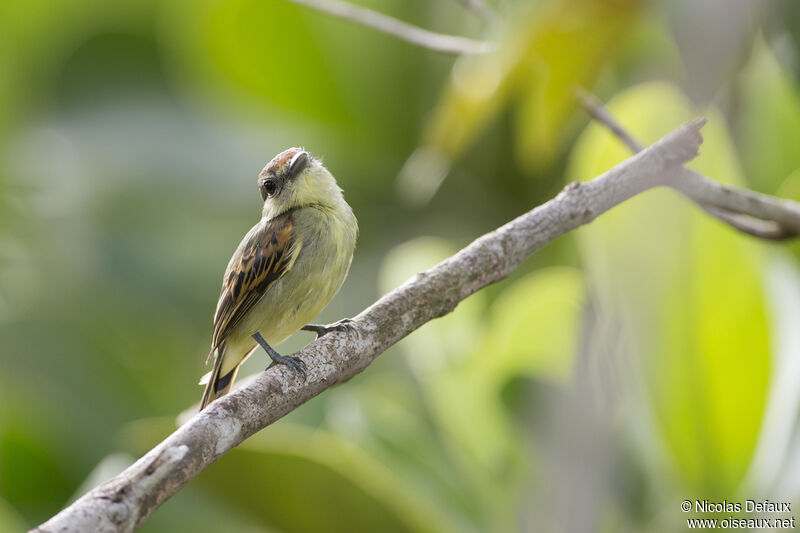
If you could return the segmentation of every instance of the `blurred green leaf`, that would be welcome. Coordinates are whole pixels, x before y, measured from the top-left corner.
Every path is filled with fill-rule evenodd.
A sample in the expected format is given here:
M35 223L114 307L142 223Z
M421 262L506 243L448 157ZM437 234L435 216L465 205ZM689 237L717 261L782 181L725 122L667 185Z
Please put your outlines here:
M765 263L765 282L770 318L772 349L772 368L768 399L764 413L757 447L742 492L767 495L771 498L792 499L798 492L797 460L800 456L800 442L798 438L800 403L800 389L796 386L800 378L800 330L796 327L800 319L800 269L796 260L782 250L776 250L767 256Z
M412 335L405 338L399 343L405 350L414 370L419 377L434 375L442 368L466 358L483 330L481 316L485 307L485 293L478 292L460 303L453 313L424 325ZM434 237L420 237L394 247L387 253L382 263L379 278L379 287L381 292L388 292L416 274L424 271L456 253L457 249L442 239Z
M580 231L581 245L602 308L624 322L636 366L641 362L646 385L645 395L677 469L677 475L687 486L704 494L732 494L747 468L757 438L767 390L770 365L769 339L762 283L762 247L706 215L671 191L655 190L632 199ZM655 83L631 88L609 104L610 111L635 136L649 143L693 116L686 98L670 85ZM689 165L716 180L740 185L743 179L721 115L708 109L709 123L704 129L700 156ZM621 144L598 125L591 124L580 138L572 157L570 175L587 179L604 171L628 156ZM632 381L640 374L630 369Z
M236 87L239 98L250 96L249 105L266 102L275 108L284 108L306 116L333 121L347 120L346 106L324 57L324 48L302 15L302 8L281 0L258 1L252 0L236 0L227 2L207 1L175 2L168 6L166 33L175 55L187 75L198 83L200 88L232 89Z
M790 74L785 71L763 39L759 37L755 43L749 60L742 72L740 82L740 113L738 123L739 142L748 180L755 189L772 194L791 173L800 167L800 152L796 149L800 141L800 90Z
M441 516L438 527L440 531L477 532L486 530L485 503L480 498L480 493L470 482L470 478L454 463L449 450L443 445L438 428L431 418L425 396L420 394L418 384L405 373L395 372L375 376L360 383L349 383L347 388L338 389L327 395L326 424L342 438L364 450L392 472L397 482L406 485L417 497L422 499Z
M470 475L472 482L478 490L488 516L488 530L507 530L515 527L511 519L517 512L513 496L523 481L522 466L529 462L519 430L503 402L503 388L511 381L523 376L534 376L561 382L570 375L575 348L579 335L583 293L582 275L574 269L554 267L540 270L510 284L490 306L486 335L471 348L468 359L448 366L436 375L429 376L423 383L438 425L450 452Z
M405 469L413 468L412 464L423 458L423 465L438 481L431 489L439 493L441 507L451 506L463 516L472 519L475 532L490 529L491 519L486 516L488 507L484 498L486 487L475 481L470 465L452 463L453 446L441 447L440 437L441 423L438 407L433 403L439 383L449 367L463 364L484 334L483 317L486 305L486 293L478 292L460 303L454 312L424 325L412 334L399 342L398 346L404 353L416 378L423 386L424 395L418 408L433 416L433 427L418 427L412 431L398 432L399 426L392 416L377 416L376 408L381 404L375 391L369 392L367 413L372 415L370 426L379 431L384 427L392 433L393 446L415 450L416 461L405 460ZM433 237L419 237L396 246L386 254L380 268L379 285L381 292L387 292L416 274L430 268L458 251L444 239ZM422 438L427 428L429 442ZM406 416L415 418L413 411ZM467 525L459 527L463 531Z
M491 306L487 321L484 292L478 293L461 303L452 314L430 323L399 343L406 353L425 394L426 402L449 455L457 461L458 469L470 484L472 496L481 510L478 517L480 530L501 530L514 526L509 520L514 513L510 495L517 480L510 465L519 460L518 435L502 404L501 391L507 382L520 375L535 375L561 382L570 376L579 329L583 289L580 272L565 268L551 268L516 281L504 290ZM434 238L420 238L396 247L387 256L382 268L382 289L397 285L414 273L430 267L455 252L450 246Z
M28 529L22 519L8 503L1 499L0 500L0 531L9 532L25 531Z
M570 268L553 267L538 271L509 285L493 303L489 313L487 333L473 348L464 362L452 365L426 383L439 422L469 462L474 462L493 475L503 472L514 449L514 442L518 435L509 424L509 418L502 405L501 389L516 376L535 376L561 383L569 379L579 336L584 287L580 272Z
M328 431L280 422L247 440L201 474L192 483L193 487L202 489L218 501L266 526L287 532L412 531L416 532L453 531L441 518L435 508L404 484L390 469L378 462L365 451ZM125 439L145 451L161 437L168 424L158 420L148 421L144 420L128 428Z
M524 373L561 383L567 383L572 375L573 362L580 336L580 325L584 296L583 276L579 270L565 267L551 267L536 272L514 282L492 303L489 334L484 348L496 353L491 357L473 357L472 362L501 377L495 378L498 382L505 381L511 373Z
M788 199L800 202L800 168L791 173L781 184L775 194L779 197ZM787 243L787 248L791 251L795 258L800 259L800 240L795 239Z
M0 48L0 138L30 112L46 106L53 94L53 82L61 63L77 43L81 42L101 28L111 26L117 31L123 30L140 31L150 22L152 7L155 2L150 0L124 0L110 4L97 0L33 0L24 2L0 2L0 34L2 41Z
M27 520L35 522L45 519L60 508L73 489L70 485L68 467L59 455L70 455L68 451L59 451L55 443L57 432L51 428L43 428L35 423L25 423L19 409L8 414L9 408L0 410L1 423L0 430L0 492L8 503ZM5 403L20 401L16 395L4 396Z
M491 120L495 118L510 101L519 100L515 141L516 156L525 168L548 166L564 136L565 125L574 108L573 88L577 85L591 85L634 19L640 4L639 0L556 0L538 9L529 9L514 21L504 35L501 49L495 54L460 57L455 64L449 81L423 135L422 143L425 151L438 153L448 161L453 161L469 146Z
M519 375L536 375L561 382L570 375L579 328L583 288L580 272L565 268L550 268L516 281L504 290L491 306L487 321L485 293L480 292L461 303L453 313L427 324L398 344L405 352L424 391L426 402L448 454L456 460L459 470L471 487L468 492L481 510L478 516L479 530L496 530L512 527L513 503L509 498L515 478L507 476L511 464L518 459L517 434L502 404L501 390L508 381ZM429 268L456 251L439 238L418 238L396 247L387 255L381 270L381 289L386 290L397 285L415 273Z

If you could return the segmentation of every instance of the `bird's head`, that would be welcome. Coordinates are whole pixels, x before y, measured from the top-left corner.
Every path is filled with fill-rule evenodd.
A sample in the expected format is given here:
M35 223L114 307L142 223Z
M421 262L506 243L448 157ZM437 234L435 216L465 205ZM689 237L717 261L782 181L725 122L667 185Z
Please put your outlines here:
M258 179L258 187L264 203L263 217L271 218L292 208L310 205L325 207L333 207L343 200L341 190L338 186L335 179L319 160L315 159L306 151L301 148L290 148L275 156L260 173Z

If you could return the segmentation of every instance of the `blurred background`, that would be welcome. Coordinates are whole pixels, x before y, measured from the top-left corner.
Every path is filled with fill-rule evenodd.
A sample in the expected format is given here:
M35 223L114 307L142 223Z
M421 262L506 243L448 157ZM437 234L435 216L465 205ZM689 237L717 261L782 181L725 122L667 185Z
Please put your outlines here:
M792 0L485 0L491 13L482 15L456 0L351 0L427 29L500 43L496 54L459 56L426 50L358 25L280 0L35 0L0 3L0 531L19 531L39 524L87 489L119 471L174 429L177 414L199 400L221 275L235 246L261 214L255 177L269 158L296 144L325 159L360 220L361 233L350 276L319 322L353 316L393 287L503 223L552 197L569 181L593 178L630 154L575 106L572 89L579 84L598 95L631 134L649 143L696 115L710 118L700 156L690 165L713 179L800 200L800 3ZM323 394L232 451L154 513L142 531L409 531L418 532L547 531L684 531L683 499L800 501L800 245L759 243L712 219L670 191L654 190L641 195L536 253L508 279L473 296L388 351L360 376ZM313 337L300 333L279 347L284 354L300 348ZM245 374L263 370L267 360L260 351L246 364Z

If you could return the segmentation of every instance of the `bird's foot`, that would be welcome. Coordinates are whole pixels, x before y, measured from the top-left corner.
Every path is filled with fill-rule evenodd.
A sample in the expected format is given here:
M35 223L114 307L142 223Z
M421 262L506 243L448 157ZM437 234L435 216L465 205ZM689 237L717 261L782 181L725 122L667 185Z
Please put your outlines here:
M274 366L280 364L288 366L302 375L305 380L306 374L306 365L304 361L298 357L294 356L282 356L276 353L274 355L270 354L272 361L266 370L268 370Z
M298 357L294 356L283 356L276 352L263 338L257 331L252 337L256 340L261 347L267 352L272 361L266 370L268 370L274 366L279 364L288 366L293 370L301 374L305 381L307 368L304 361Z
M355 321L349 318L345 318L335 323L326 325L309 324L302 327L301 330L308 331L316 333L318 339L319 338L334 331L343 332L350 332L357 331Z

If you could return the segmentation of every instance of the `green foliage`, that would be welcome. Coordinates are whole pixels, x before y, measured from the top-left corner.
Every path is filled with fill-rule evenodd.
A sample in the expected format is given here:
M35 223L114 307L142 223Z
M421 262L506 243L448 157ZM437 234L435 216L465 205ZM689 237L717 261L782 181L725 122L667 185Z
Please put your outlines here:
M591 84L632 21L641 3L636 0L597 1L583 0L578 2L564 1L552 2L542 9L524 9L505 36L502 48L496 55L460 57L424 137L424 142L454 159L466 149L488 122L500 113L508 101L519 101L515 141L516 154L526 167L544 166L551 161L564 134L565 124L574 109L573 89L576 85Z
M470 489L467 496L480 511L475 526L478 531L514 528L508 517L513 515L512 496L521 481L515 473L515 466L525 462L520 446L519 435L502 404L502 390L507 383L521 376L534 376L562 383L569 380L579 329L583 288L580 272L565 268L551 268L539 271L515 282L498 295L485 312L485 297L481 292L462 303L454 313L428 324L400 343L419 382L426 407L444 448ZM381 277L384 290L395 286L414 273L428 268L456 251L435 238L420 238L399 246L387 255Z
M741 238L736 232L703 214L670 191L655 191L635 198L606 215L581 232L581 243L605 313L611 313L622 323L629 338L631 355L641 365L647 398L681 481L696 494L731 495L742 479L756 443L769 382L770 350L763 286L763 247ZM676 89L663 83L632 88L615 98L608 108L633 135L649 143L694 114ZM689 166L717 180L740 185L743 181L722 116L710 108L700 156ZM577 143L569 173L574 176L593 176L626 157L625 148L600 127L592 125Z
M377 461L366 451L329 431L279 422L269 431L251 438L231 452L224 463L217 463L198 477L194 485L241 518L267 527L286 532L341 531L446 531L435 508L400 482L386 466ZM164 428L161 423L138 424L128 435L141 443L140 454L156 443Z
M593 84L634 21L641 4L639 0L556 0L541 6L521 6L516 10L502 35L498 51L491 54L459 57L425 127L421 144L408 160L400 175L401 194L412 205L423 205L430 200L451 168L494 122L511 108L515 120L511 149L519 166L529 172L549 169L560 152L575 108L574 88Z
M22 531L24 528L24 523L14 510L4 501L0 499L0 530L5 531Z
M782 67L762 39L757 39L749 60L743 71L740 83L742 91L741 114L739 121L740 144L748 180L755 189L774 195L782 182L794 171L800 167L800 155L797 150L797 140L800 136L800 93L796 82Z
M241 106L243 97L258 105L262 104L326 122L348 123L347 107L327 60L325 48L316 40L313 26L307 23L304 9L287 2L277 1L263 2L242 0L231 2L179 2L169 6L169 36L176 62L188 71L192 84L203 89L225 84L233 104Z

